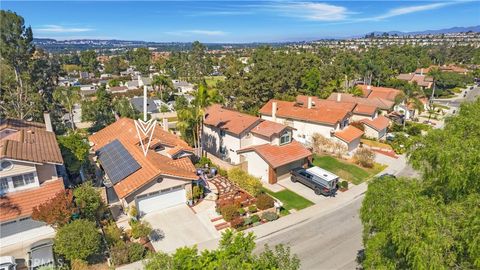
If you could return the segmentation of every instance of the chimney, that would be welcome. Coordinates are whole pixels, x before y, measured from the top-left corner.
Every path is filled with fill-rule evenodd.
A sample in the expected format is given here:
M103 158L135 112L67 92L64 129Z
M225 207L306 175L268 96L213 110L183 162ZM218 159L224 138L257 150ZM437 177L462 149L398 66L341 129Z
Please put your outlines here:
M371 90L371 85L367 85L367 90Z
M337 102L340 102L341 100L341 93L337 93Z
M420 75L423 75L423 68L421 68L420 73Z
M278 103L274 101L273 103L272 101L272 121L274 121L275 123L276 119L277 104Z
M142 83L142 80L141 75L138 75L137 77L138 85L140 86L144 85Z
M307 108L310 109L312 108L312 97L308 97Z
M51 118L49 112L44 112L44 120L46 128L46 131L53 132L53 126L52 128Z
M168 120L167 118L163 118L162 120L162 124L163 130L168 132L169 129L168 124Z

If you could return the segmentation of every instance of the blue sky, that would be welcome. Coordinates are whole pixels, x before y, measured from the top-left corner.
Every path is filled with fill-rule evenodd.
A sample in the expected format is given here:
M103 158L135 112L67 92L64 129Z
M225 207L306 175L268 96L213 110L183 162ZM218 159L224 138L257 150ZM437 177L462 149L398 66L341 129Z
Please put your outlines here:
M456 26L467 26L480 25L480 1L474 1L285 1L150 1L145 2L121 1L71 1L67 2L59 1L50 2L38 1L30 2L18 1L4 1L0 3L1 9L14 11L24 17L27 25L32 26L35 37L47 37L61 40L83 38L158 41L190 41L199 40L203 42L263 42L301 40L329 37L345 37L364 34L373 31L413 31L448 28Z

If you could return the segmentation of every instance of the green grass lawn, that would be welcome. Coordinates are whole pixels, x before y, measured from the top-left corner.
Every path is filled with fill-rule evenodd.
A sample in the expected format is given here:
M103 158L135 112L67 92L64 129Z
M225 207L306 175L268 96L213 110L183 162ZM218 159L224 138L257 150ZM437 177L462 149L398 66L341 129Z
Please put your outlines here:
M219 81L223 81L225 80L225 76L205 76L205 81L207 85L208 88L215 88L217 84Z
M295 209L296 210L300 210L308 207L313 205L314 203L301 196L294 192L288 189L284 189L284 190L278 192L274 192L265 188L263 190L268 194L277 199L283 203L283 207L287 210Z
M330 156L319 156L315 155L313 161L314 165L324 169L333 173L337 175L341 178L353 183L354 184L359 184L382 171L386 167L385 165L377 164L372 168L363 168L351 163L344 161L338 159Z

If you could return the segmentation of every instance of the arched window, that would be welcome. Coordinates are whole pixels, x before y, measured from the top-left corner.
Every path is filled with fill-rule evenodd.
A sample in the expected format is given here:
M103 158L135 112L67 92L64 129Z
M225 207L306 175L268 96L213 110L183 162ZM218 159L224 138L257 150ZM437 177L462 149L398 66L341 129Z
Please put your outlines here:
M281 135L280 140L280 145L286 144L291 142L291 132L288 130L286 131Z

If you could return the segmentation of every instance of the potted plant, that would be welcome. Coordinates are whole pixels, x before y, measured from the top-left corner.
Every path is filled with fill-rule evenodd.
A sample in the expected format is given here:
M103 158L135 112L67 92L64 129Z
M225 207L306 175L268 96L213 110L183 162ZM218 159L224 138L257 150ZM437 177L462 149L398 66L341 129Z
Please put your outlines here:
M339 187L340 185L340 191L341 191L343 192L348 190L348 182L346 181L341 181Z
M189 188L186 192L187 202L188 205L191 206L193 205L193 197L192 192Z

